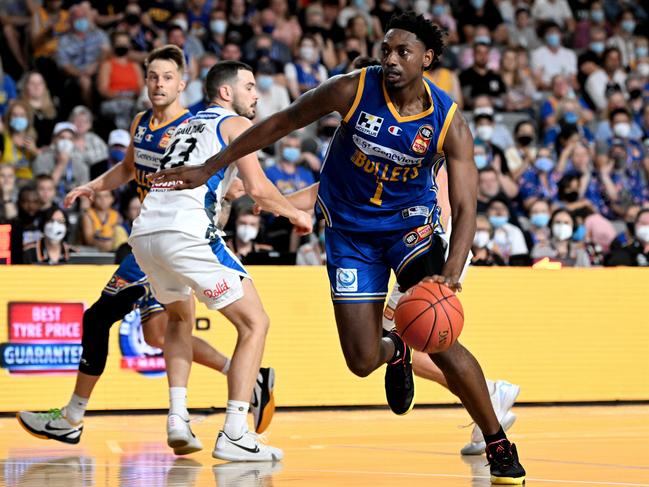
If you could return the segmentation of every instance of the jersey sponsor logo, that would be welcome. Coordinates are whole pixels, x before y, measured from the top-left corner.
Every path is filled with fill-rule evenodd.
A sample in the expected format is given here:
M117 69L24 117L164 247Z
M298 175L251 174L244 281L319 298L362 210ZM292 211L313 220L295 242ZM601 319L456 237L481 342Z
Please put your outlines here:
M433 229L431 225L425 225L415 229L404 236L403 241L407 246L412 247L417 245L428 238L432 235Z
M387 159L402 166L420 165L424 159L423 157L413 157L390 148L367 140L359 136L354 134L352 138L357 147L364 153L367 155L371 155Z
M205 296L211 299L217 299L224 295L231 289L224 277L221 281L216 283L214 289L206 289L202 292Z
M375 115L369 114L367 112L361 111L355 126L357 130L373 137L377 137L381 127L384 119Z
M398 136L402 133L402 129L400 127L396 126L390 126L388 130L388 131L391 135Z
M351 161L365 172L369 174L374 174L379 181L392 182L402 182L406 183L409 180L416 179L419 175L419 169L420 165L402 167L404 166L393 166L392 164L384 162L376 162L372 160L360 150L358 148L352 156Z
M137 129L135 136L133 138L134 142L140 143L143 139L146 132L146 127L144 126L138 126Z
M430 213L430 209L425 206L415 206L402 210L402 218L406 219L412 217L419 216L428 217Z
M336 290L340 292L356 292L358 288L357 269L336 268Z
M428 149L434 133L434 131L431 125L424 125L420 126L413 142L411 148L415 153L420 154L425 154Z
M165 132L163 136L162 136L158 145L159 148L166 149L168 145L171 138L174 134L176 127L169 127Z

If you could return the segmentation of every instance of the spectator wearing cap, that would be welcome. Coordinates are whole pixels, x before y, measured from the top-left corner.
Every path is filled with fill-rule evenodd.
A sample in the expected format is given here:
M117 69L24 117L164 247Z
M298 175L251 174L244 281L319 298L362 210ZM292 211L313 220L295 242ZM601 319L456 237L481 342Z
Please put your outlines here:
M474 61L473 66L461 72L459 77L463 90L465 104L472 106L474 98L479 95L488 95L491 99L492 104L496 106L502 106L502 97L506 90L505 84L499 74L488 68L489 53L490 49L488 45L483 43L476 43L473 47Z
M496 197L489 202L487 210L487 216L494 230L492 249L504 258L504 260L509 263L523 259L527 256L529 251L522 230L518 227L510 223L510 210L507 205L507 201Z
M82 101L88 106L92 106L93 80L97 73L100 60L108 54L110 45L108 37L105 32L95 26L92 21L89 9L86 4L77 4L70 9L70 32L60 38L56 56L59 67L68 78L65 83L69 89L65 93L80 93Z
M122 129L116 129L111 131L108 138L108 158L94 164L90 168L90 179L95 179L122 161L125 157L126 153L131 141L130 133L126 130Z
M80 105L73 108L70 113L69 120L76 128L75 132L76 136L75 143L77 151L81 154L85 163L89 167L98 162L106 159L108 155L108 151L107 146L103 139L92 130L94 118L92 112L85 106Z
M495 41L501 44L506 39L507 33L505 24L498 8L493 0L470 0L470 2L463 2L463 6L457 17L459 22L459 28L461 36L465 41L473 39L475 26L480 25L485 25L492 34Z
M290 98L288 90L285 86L277 81L277 75L274 64L269 62L265 62L258 65L255 78L258 97L256 111L256 116L257 120L261 120L289 106L290 104Z
M28 104L20 100L12 100L9 104L8 108L3 118L3 128L0 149L0 164L10 164L15 167L17 179L25 181L32 179L33 175L32 168L32 162L40 151L36 145L37 135L33 127L33 117L31 109Z
M637 266L644 267L649 266L649 208L644 208L639 210L632 226L633 232L633 238L630 242L622 243L615 240L611 246L610 253L605 257L605 266Z
M536 49L540 44L540 43L531 19L529 9L525 6L519 6L515 12L514 22L508 27L508 36L510 46L517 47L522 47L528 50Z
M535 0L532 9L532 15L534 19L541 22L548 21L554 21L563 30L569 32L574 32L575 28L575 23L572 12L568 3L566 0Z
M310 35L305 35L300 41L295 61L286 65L284 71L287 79L289 92L292 98L296 99L302 94L316 87L328 79L328 74L326 69L320 62L320 57L315 38Z
M44 174L50 174L57 188L57 198L62 199L68 191L77 186L84 184L89 181L89 171L88 166L85 162L83 156L75 146L74 139L77 134L77 129L75 125L69 122L60 122L55 125L52 136L52 142L49 147L45 148L38 157L34 160L33 169L35 175Z
M549 88L552 79L555 75L560 74L566 76L569 80L571 85L573 85L577 70L577 58L573 51L562 46L562 32L558 24L554 22L548 22L542 30L545 43L546 44L535 49L532 53L531 63L536 80L537 88L544 90Z
M615 29L615 35L609 39L609 46L617 48L621 55L621 64L625 68L633 64L635 60L634 37L637 25L636 17L632 9L625 9L619 14Z

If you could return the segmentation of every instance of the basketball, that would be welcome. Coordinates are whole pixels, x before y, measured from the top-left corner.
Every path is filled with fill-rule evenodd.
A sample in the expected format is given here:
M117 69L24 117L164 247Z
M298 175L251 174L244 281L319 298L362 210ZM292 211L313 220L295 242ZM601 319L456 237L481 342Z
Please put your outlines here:
M416 350L427 353L437 353L445 351L456 341L462 330L464 321L464 317L462 305L453 291L444 285L434 282L423 282L413 287L402 296L397 305L394 318L397 329L404 341Z

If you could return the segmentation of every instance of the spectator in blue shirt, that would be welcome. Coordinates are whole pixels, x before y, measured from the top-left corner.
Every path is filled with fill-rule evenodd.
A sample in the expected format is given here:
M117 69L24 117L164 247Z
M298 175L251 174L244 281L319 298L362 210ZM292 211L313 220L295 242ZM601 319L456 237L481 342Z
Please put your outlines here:
M555 161L552 152L549 148L544 147L539 149L533 165L529 167L522 175L519 182L519 196L526 208L529 208L530 204L539 198L543 198L551 201L556 199L558 188L558 182L561 178L560 172L555 169Z
M17 96L16 84L12 78L8 74L4 72L1 57L0 59L0 116L1 118L4 114L10 101L16 98Z
M304 188L315 182L311 171L297 164L302 161L303 157L301 149L301 142L299 136L295 133L287 136L279 142L277 155L276 164L266 170L266 175L280 191L284 196Z

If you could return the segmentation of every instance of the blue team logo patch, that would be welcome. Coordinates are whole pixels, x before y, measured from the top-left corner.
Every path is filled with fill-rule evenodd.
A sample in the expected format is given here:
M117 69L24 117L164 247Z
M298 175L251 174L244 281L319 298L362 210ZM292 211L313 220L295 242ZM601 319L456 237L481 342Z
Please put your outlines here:
M373 137L377 137L381 127L384 120L383 118L378 116L367 113L368 112L361 111L356 124L355 128L359 131L365 134L369 135Z
M358 288L357 269L352 269L336 268L336 291L341 292L356 292Z
M138 143L142 142L143 139L146 132L146 127L144 126L137 126L137 131L134 137L134 142L138 142Z

